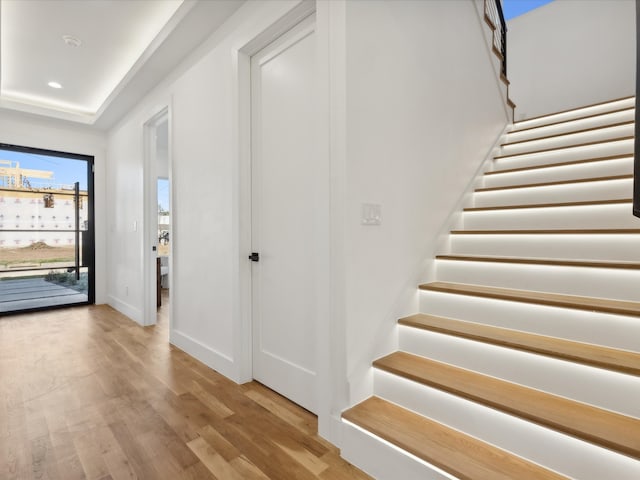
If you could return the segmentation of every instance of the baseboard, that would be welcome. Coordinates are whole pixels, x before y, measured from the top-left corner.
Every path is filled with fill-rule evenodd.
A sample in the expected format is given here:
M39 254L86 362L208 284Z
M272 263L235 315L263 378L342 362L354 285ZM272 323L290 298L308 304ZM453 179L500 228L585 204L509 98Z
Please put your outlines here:
M127 303L120 300L112 295L108 295L108 304L113 308L131 319L137 323L142 326L143 324L142 320L143 316L141 310Z
M170 343L174 345L219 373L232 380L238 383L237 374L237 368L234 361L229 357L219 352L188 335L178 330L172 329L170 333Z

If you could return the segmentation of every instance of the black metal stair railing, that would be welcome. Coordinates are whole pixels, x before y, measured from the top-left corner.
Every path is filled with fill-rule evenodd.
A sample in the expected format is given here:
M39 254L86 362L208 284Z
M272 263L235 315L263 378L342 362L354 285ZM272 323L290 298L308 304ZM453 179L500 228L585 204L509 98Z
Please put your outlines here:
M633 203L633 213L636 217L640 217L640 142L637 140L640 139L640 113L636 104L635 117L635 134L634 157L634 180ZM640 36L638 27L640 20L640 0L636 0L636 54L637 58L636 65L636 103L640 92Z
M484 0L484 8L485 18L493 30L493 48L501 57L502 62L501 67L501 73L506 79L507 73L507 30L501 3L501 0Z

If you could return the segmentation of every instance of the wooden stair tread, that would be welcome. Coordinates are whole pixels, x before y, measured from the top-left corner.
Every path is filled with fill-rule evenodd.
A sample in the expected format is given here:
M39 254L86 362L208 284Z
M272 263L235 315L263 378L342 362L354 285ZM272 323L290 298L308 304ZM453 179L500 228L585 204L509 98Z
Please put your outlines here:
M407 326L436 332L505 347L567 360L574 362L634 375L640 375L640 353L572 341L564 339L460 320L422 314L416 314L399 320L399 324Z
M561 114L568 113L574 111L581 110L589 108L603 105L617 102L630 99L635 97L635 95L630 95L632 96L628 96L606 101L596 103L583 106L541 115L517 121L514 124L516 127L518 124L528 122L534 120L538 120L545 117L550 117ZM610 111L605 113L611 113Z
M518 133L536 129L544 128L558 125L597 117L607 115L633 110L636 108L634 107L627 107L602 113L593 114L575 118L536 126L519 129L517 127L513 130L507 132L507 134L514 133Z
M621 159L635 157L631 152L626 154L621 154L577 160L530 166L506 169L497 170L486 172L483 175L491 175L509 173L521 172L525 171L559 167L582 164Z
M375 367L420 383L502 411L555 430L640 459L640 419L630 417L558 396L422 357L404 352L396 352L373 362Z
M464 480L543 480L564 479L565 477L489 444L374 396L344 412L342 417L425 461L438 467L454 476Z
M533 258L511 257L489 256L461 255L437 255L436 259L442 260L465 261L487 262L500 263L511 263L537 265L562 266L579 267L604 268L625 269L640 269L640 263L632 262L595 261L589 260L571 260L547 258Z
M606 176L577 179L557 181L526 184L479 188L475 189L475 192L487 192L507 190L527 188L532 188L554 186L596 182L633 179L633 174L625 174L623 175Z
M530 204L508 205L500 206L478 207L467 207L462 210L465 212L475 212L500 210L523 209L543 208L566 207L592 206L599 205L608 205L632 203L634 199L614 199L610 200L583 201L573 202L562 202L539 204Z
M636 302L589 297L522 290L467 284L462 284L446 282L433 282L426 284L420 285L420 289L424 290L497 299L559 307L633 316L640 316L640 303Z
M518 230L454 230L449 233L456 235L462 234L466 235L470 234L493 235L502 235L506 234L510 235L515 234L537 235L558 234L612 234L640 234L640 229L552 229L526 230L520 229Z
M635 123L635 120L620 122L607 125L592 127L573 131L554 134L522 140L515 141L502 143L500 146L505 147L513 145L518 145L524 143L536 141L544 140L577 134L591 132L608 128L613 128L623 126L631 125Z
M589 146L602 145L610 143L632 140L636 137L632 136L625 136L623 137L618 137L606 140L601 140L589 142L585 142L568 146L554 147L543 149L510 154L495 156L493 160L522 156L527 155L531 155L575 148L579 148Z

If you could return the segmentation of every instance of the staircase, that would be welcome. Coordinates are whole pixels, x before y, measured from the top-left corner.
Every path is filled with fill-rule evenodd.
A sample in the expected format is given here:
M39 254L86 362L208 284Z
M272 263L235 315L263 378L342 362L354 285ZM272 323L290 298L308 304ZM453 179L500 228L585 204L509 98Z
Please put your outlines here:
M421 313L399 320L399 350L374 362L374 396L344 412L344 456L379 479L537 479L640 480L640 220L632 216L632 186L635 98L627 98L519 122L511 128L487 172L478 179L471 205L462 211L463 227L450 233L448 253L436 256L436 282L420 285Z

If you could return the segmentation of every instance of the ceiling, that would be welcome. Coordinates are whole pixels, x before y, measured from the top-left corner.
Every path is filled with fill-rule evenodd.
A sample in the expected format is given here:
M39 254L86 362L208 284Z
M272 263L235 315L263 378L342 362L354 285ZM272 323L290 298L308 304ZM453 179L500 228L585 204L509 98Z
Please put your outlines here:
M0 108L22 111L107 128L131 107L240 7L245 0L0 0ZM53 88L49 82L57 82L62 88Z

